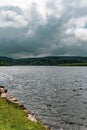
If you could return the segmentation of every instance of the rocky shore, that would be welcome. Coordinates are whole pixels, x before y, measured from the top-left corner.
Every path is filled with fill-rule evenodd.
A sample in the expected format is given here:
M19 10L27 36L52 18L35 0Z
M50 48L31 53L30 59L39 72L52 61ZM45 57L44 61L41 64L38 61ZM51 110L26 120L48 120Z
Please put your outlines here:
M37 119L34 114L31 114L33 113L28 110L27 111L27 107L26 109L25 106L18 101L15 97L11 96L7 93L7 88L6 90L4 86L0 86L0 97L6 99L8 103L9 102L10 102L21 108L21 109L27 113L27 117L29 121L30 120L34 122L40 122L42 125L42 122ZM45 125L43 126L47 129L45 130L51 130L46 126Z

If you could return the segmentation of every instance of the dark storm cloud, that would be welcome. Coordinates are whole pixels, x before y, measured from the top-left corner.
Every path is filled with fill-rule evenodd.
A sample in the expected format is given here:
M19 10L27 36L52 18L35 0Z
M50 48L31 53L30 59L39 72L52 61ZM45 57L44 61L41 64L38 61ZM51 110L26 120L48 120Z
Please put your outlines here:
M85 29L85 33L83 29L83 24L84 24L86 20L86 16L87 8L79 5L80 2L77 0L72 2L71 0L66 0L66 2L63 1L62 5L60 4L57 6L56 0L54 1L46 2L46 8L45 13L41 13L39 9L38 4L34 3L33 2L29 8L30 9L25 10L25 11L21 8L17 6L4 6L0 7L0 17L1 15L0 22L0 55L2 55L19 58L20 57L24 57L53 55L87 55L86 33ZM85 35L82 40L80 35L83 35L83 31Z

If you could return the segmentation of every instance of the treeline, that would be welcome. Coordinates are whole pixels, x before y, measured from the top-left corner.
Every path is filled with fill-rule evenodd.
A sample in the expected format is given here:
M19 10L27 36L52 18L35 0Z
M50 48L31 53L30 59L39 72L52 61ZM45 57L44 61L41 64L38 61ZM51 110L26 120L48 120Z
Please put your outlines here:
M13 59L8 57L4 57L0 56L0 66L12 66L13 64Z
M51 56L49 57L44 57L36 58L32 58L18 59L14 59L7 57L0 57L0 66L2 66L7 65L5 66L12 65L41 65L50 66L48 65L55 66L87 66L87 57L79 57L73 56L75 57L69 56Z
M14 65L49 65L47 66L51 65L54 66L57 65L55 66L64 65L82 65L87 64L87 57L68 57L70 56L66 57L60 56L61 57L57 56L56 57L50 56L52 57L48 57L34 58L20 59L15 59L13 62Z

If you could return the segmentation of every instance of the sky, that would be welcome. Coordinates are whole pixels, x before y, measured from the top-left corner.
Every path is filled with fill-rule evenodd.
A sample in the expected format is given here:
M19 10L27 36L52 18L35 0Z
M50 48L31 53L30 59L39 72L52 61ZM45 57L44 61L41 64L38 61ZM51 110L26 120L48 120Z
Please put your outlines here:
M87 1L85 0L0 0L0 56L8 56L14 58L25 58L32 57L51 56L87 56Z

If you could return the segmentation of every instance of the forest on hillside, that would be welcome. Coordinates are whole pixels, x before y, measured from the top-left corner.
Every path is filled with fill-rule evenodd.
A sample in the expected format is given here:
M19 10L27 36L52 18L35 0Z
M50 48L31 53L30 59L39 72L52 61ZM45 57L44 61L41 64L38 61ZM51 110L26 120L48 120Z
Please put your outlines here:
M87 66L87 57L79 57L65 56L54 56L46 57L32 58L17 59L13 59L8 57L2 57L1 55L0 60L0 66L6 66L21 65L37 65L52 66Z

